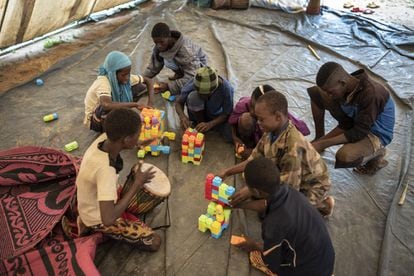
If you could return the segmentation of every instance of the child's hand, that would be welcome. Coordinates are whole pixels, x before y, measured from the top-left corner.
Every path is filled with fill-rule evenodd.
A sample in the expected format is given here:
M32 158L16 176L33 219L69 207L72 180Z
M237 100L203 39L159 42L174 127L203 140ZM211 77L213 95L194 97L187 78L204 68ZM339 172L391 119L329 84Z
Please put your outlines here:
M198 124L197 125L195 128L197 131L202 132L206 132L210 130L211 128L211 124L208 122L202 122Z
M191 126L191 122L188 117L184 115L185 116L181 116L180 119L180 123L183 130L185 130Z
M243 187L243 188L230 197L229 198L230 201L229 204L231 207L236 208L239 204L248 199L251 197L251 193L247 187Z
M154 177L155 171L154 171L152 166L143 172L142 172L141 168L141 164L140 162L138 166L134 168L134 186L138 189L142 188L145 183L147 183Z
M257 250L261 250L260 246L259 245L257 242L248 237L244 237L245 241L239 244L235 245L237 247L241 249L246 252L249 252Z
M168 86L168 84L164 82L161 82L156 85L154 85L154 93L156 94L161 93L169 89Z
M219 177L224 181L225 178L227 178L227 174L226 171L223 171L218 174L215 175Z
M155 141L155 138L150 138L152 139L147 139L143 141L138 141L137 145L139 149L140 148L143 148L149 145L154 141Z

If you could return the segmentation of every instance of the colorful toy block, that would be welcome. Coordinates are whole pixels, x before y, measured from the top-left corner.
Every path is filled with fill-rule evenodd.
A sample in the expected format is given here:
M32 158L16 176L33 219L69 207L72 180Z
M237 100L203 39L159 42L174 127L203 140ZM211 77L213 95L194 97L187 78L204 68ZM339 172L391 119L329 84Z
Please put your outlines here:
M144 149L140 149L137 153L137 158L144 158L146 154L150 152L152 156L159 156L161 152L164 154L170 154L170 147L162 145L162 141L163 137L167 137L170 141L175 139L175 132L165 132L165 112L161 110L144 108L141 112L141 116L142 124L140 136L138 141L143 141L149 139L155 139L152 143Z
M161 94L162 98L163 98L171 102L174 102L176 98L176 96L175 95L171 95L170 91L166 91L162 93Z
M192 128L188 128L184 133L182 139L182 163L192 163L195 165L199 165L202 159L204 152L205 143L204 134L203 134Z
M220 238L224 230L228 227L230 219L231 209L227 207L224 207L221 205L212 201L211 201L207 208L207 213L200 216L198 220L198 227L199 231L203 232L210 231L212 237L217 239Z
M229 223L230 218L231 210L228 206L229 202L229 197L233 195L235 191L234 187L228 185L222 182L221 178L212 174L207 174L205 181L205 198L210 201L207 208L207 212L199 217L199 222L198 227L201 232L205 232L210 229L211 236L215 238L219 238L222 234L223 230L227 228Z
M235 191L235 188L224 183L223 183L221 178L212 174L208 174L206 177L205 182L205 197L207 200L214 201L224 206L230 205L229 204L229 197L233 195Z

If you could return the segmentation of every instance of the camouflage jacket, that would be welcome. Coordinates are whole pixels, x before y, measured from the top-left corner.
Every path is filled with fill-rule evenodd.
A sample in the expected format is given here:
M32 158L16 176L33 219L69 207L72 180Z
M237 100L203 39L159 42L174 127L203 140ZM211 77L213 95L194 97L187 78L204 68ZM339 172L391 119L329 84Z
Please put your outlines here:
M330 187L329 173L325 163L319 154L305 138L295 127L290 121L287 127L283 130L273 143L271 143L271 133L265 133L260 140L249 158L249 160L262 156L273 160L280 170L280 178L282 184L288 184L305 195L309 199L312 204L315 204L324 198Z

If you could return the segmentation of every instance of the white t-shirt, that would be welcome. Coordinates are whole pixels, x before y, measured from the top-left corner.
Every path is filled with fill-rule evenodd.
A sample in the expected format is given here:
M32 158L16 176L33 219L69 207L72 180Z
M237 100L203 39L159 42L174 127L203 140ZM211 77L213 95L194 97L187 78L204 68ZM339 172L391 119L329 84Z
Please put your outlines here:
M94 226L102 223L100 212L99 201L112 201L116 202L117 198L117 190L118 176L114 167L110 166L109 154L103 151L98 148L98 144L108 138L105 133L96 139L86 151L82 160L78 176L76 180L78 208L79 215L83 223L87 226Z
M84 124L89 125L91 115L95 109L100 103L99 98L105 96L111 97L111 88L109 80L106 76L98 76L97 78L88 90L84 101L85 107L85 111ZM130 74L130 82L131 86L137 85L144 82L144 78L140 75L136 75Z

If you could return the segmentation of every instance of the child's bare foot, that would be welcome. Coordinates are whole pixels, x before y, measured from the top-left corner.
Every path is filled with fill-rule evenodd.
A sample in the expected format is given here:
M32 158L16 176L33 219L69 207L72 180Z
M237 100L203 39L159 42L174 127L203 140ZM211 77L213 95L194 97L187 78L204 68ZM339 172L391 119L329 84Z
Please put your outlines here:
M379 170L383 168L388 165L388 161L384 159L385 154L386 152L385 148L382 148L376 152L377 156L371 160L362 165L360 165L354 168L353 171L358 173L360 174L373 175Z
M332 196L328 196L321 202L320 206L317 207L318 210L324 218L330 217L333 213L335 202L334 198Z
M388 161L384 159L379 159L381 160L377 160L374 162L367 162L366 164L358 166L353 169L353 171L358 173L361 174L370 175L374 175L376 172L385 167L388 165Z

